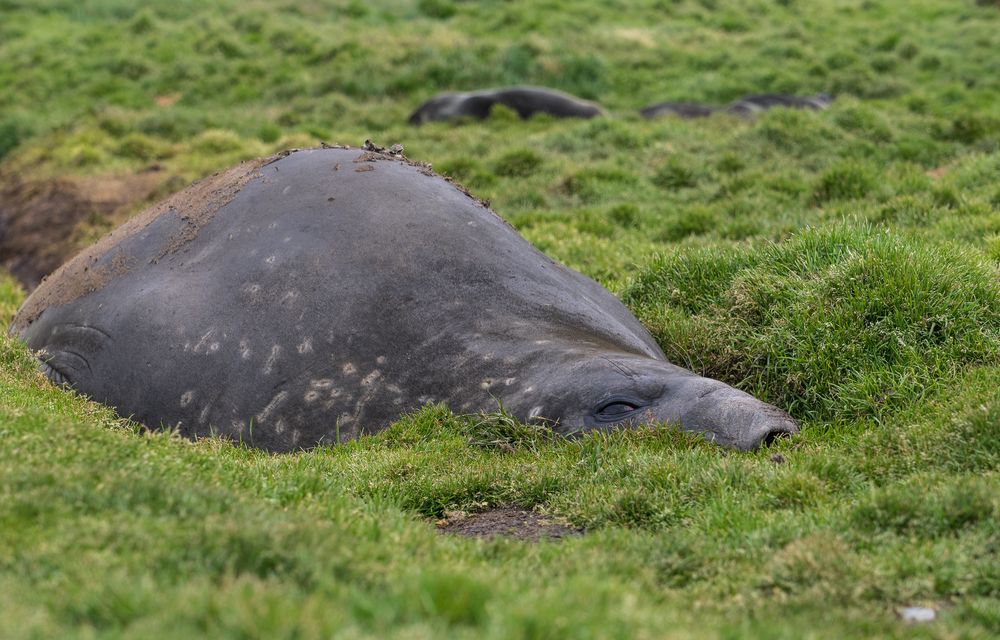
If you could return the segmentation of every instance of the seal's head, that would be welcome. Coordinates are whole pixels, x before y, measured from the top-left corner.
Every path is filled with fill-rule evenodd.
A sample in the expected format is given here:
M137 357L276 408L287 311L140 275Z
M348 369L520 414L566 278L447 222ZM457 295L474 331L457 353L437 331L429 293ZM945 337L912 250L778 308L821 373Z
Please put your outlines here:
M830 93L821 92L807 99L813 108L820 110L825 109L831 105L835 98Z
M410 116L409 123L413 125L420 125L426 122L446 121L457 118L468 117L483 119L489 116L490 110L495 102L491 97L470 93L445 93L434 97L420 105Z
M552 421L550 416L558 416L555 429L566 435L600 429L647 424L669 423L677 425L685 431L701 433L708 441L742 450L752 450L768 444L776 438L797 433L796 423L785 412L723 382L703 377L659 359L620 353L595 353L567 359L557 373L535 380L530 394L535 405L522 410L530 420Z

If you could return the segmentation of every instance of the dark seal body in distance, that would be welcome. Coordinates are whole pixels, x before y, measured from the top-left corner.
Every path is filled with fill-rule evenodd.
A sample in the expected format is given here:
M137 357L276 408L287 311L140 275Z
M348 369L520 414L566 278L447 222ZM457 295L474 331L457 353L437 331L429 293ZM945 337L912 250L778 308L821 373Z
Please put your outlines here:
M759 94L746 96L722 108L699 103L685 102L664 102L651 105L640 110L640 114L647 119L651 119L671 115L687 119L707 117L719 111L746 117L777 107L818 110L826 109L834 99L828 94L820 93L813 96L797 96L785 94Z
M727 112L743 116L750 116L756 113L779 107L795 109L824 110L832 103L833 99L829 94L820 93L813 96L799 96L784 94L762 94L746 96L732 103L726 108Z
M410 123L416 125L432 121L444 121L466 117L484 119L488 117L493 107L498 104L503 105L517 112L522 119L527 119L536 114L543 113L558 117L591 118L604 114L603 110L600 106L560 91L539 87L519 86L514 87L467 92L439 94L419 106L408 119Z
M701 377L668 362L651 336L617 299L595 282L541 254L490 209L451 182L393 153L324 147L246 163L198 183L137 216L56 271L26 300L9 329L38 353L48 376L151 427L176 427L188 437L219 435L273 451L295 450L375 432L423 404L443 402L456 412L495 411L498 401L521 421L543 421L565 434L630 424L671 421L721 444L749 450L797 427L784 412L720 382Z
M689 119L708 117L719 110L717 107L698 103L684 102L663 102L657 104L651 105L640 110L640 114L647 119L653 119L669 115Z

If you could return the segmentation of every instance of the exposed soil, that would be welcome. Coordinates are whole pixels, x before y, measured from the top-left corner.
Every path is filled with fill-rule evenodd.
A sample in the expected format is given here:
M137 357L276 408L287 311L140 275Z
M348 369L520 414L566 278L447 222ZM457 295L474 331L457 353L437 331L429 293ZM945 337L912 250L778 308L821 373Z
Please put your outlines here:
M500 536L530 541L538 541L544 539L557 539L583 534L581 530L531 511L513 508L500 508L468 515L462 512L447 514L447 517L437 522L438 530L443 533L454 534L469 537L489 538Z
M161 172L151 171L135 175L80 178L65 178L43 181L8 177L0 182L0 265L11 273L30 292L43 278L76 252L84 235L78 227L83 223L95 224L148 199L166 178Z
M258 175L261 167L285 156L286 153L242 163L226 171L218 172L136 215L64 264L47 278L45 284L30 295L14 319L12 327L15 332L21 331L35 320L45 308L53 305L66 304L84 295L101 289L111 278L128 270L135 262L133 258L124 254L115 256L109 265L98 264L99 259L124 240L139 232L167 211L179 211L185 224L179 232L165 242L159 258L181 248L197 236L198 231L254 177Z

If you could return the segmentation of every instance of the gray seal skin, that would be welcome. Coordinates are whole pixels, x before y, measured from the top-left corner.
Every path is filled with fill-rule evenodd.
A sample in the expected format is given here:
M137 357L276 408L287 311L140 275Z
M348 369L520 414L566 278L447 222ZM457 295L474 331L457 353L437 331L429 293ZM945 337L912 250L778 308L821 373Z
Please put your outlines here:
M785 413L719 381L701 377L668 362L651 336L617 299L595 282L541 254L492 211L455 184L397 155L349 148L322 148L246 163L202 181L139 215L57 270L25 301L9 330L38 352L48 376L151 427L174 427L187 437L218 435L277 452L336 442L383 429L404 413L441 401L457 412L491 411L501 404L520 420L542 422L563 434L669 420L723 445L749 450L797 428Z
M501 104L516 111L522 119L527 119L538 113L544 113L559 117L593 118L604 114L600 106L568 94L547 88L524 86L459 93L448 93L440 94L424 103L413 112L409 119L410 123L416 125L431 121L444 121L465 117L484 119L488 117L494 105Z

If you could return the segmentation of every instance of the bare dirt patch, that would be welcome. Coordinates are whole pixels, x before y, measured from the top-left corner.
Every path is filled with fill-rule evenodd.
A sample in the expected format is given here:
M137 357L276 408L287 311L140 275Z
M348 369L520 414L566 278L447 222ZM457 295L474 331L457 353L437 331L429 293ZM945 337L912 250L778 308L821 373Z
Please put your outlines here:
M439 532L469 537L490 538L499 536L531 541L539 541L543 539L559 539L569 536L581 535L582 531L556 519L527 510L514 508L500 508L478 513L468 514L462 512L448 513L445 518L436 522Z
M259 176L261 167L285 156L287 153L242 163L228 170L216 173L134 216L61 266L39 287L29 296L13 320L12 329L17 333L35 321L45 308L54 305L66 304L82 296L103 288L111 278L126 272L134 262L131 256L117 255L109 266L98 264L99 260L123 241L138 233L160 216L170 211L177 211L184 223L182 229L166 241L159 258L179 249L196 237L200 229L254 177Z
M12 176L0 182L0 265L11 273L30 292L45 276L53 271L78 250L86 235L79 227L101 221L148 199L166 178L160 171L151 171L135 175L76 178L61 178L53 180L24 180Z

